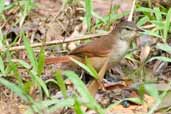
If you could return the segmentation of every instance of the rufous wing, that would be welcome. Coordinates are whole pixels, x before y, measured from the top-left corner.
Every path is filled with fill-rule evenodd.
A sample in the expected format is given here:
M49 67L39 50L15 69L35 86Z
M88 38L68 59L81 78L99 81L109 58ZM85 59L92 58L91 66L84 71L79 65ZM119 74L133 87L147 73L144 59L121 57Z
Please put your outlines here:
M69 55L74 55L80 57L103 57L108 55L109 52L110 54L110 50L111 52L113 42L110 38L106 37L105 38L101 38L97 39L92 42L88 43L84 45L82 45L79 47L70 52Z

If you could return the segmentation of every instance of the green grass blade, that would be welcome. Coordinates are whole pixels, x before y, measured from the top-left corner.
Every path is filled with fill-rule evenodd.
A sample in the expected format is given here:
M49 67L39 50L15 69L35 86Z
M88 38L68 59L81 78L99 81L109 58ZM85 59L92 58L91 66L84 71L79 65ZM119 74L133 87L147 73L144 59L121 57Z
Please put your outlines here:
M164 23L161 21L155 20L154 20L150 21L150 22L155 25L156 29L161 30L165 29L164 28Z
M153 60L159 60L165 62L171 62L171 58L166 57L162 56L155 56L157 57L153 57L147 61L149 62Z
M167 15L166 16L166 20L164 28L164 41L166 42L168 34L168 33L170 26L171 20L170 22L171 16L171 7L168 11Z
M144 84L144 87L147 93L153 97L157 100L158 99L160 99L159 92L154 84Z
M0 57L0 72L3 74L5 74L5 68L4 63L1 56Z
M162 21L162 16L161 12L159 8L154 8L154 13L156 17L156 18L158 21Z
M150 8L142 7L140 7L135 9L137 10L135 11L140 12L145 12L152 13L154 11Z
M44 91L47 97L51 96L49 94L49 93L48 89L45 83L41 78L37 76L33 70L32 69L31 74L33 81L35 81L35 83L39 85L41 88L42 86L42 88Z
M141 26L148 22L149 21L149 17L147 16L146 16L142 18L137 22L137 26Z
M60 70L57 70L56 74L55 72L55 79L57 80L58 86L59 86L62 93L65 99L66 97L67 99L67 92L66 88L65 83Z
M88 67L93 75L94 76L95 76L97 80L97 77L98 73L97 72L90 62L90 61L87 57L85 58L87 67Z
M46 104L49 108L48 107L48 112L53 112L57 110L55 109L66 107L72 107L73 106L75 102L73 98L69 98L60 100L53 99L49 101L44 101L43 104ZM50 106L52 107L49 107Z
M100 105L98 105L94 98L91 96L88 90L84 84L78 76L78 75L71 71L65 71L64 74L65 75L72 81L75 87L80 94L87 103L86 104L87 106L97 111L98 113L99 114L104 114L104 110L102 109Z
M33 52L33 50L30 45L30 43L28 39L24 34L22 31L21 35L23 39L25 48L26 48L27 55L32 65L34 70L37 71L37 64L38 64L36 60L36 58Z
M157 33L152 31L144 30L143 34L154 36L159 38L163 38Z
M1 19L5 20L4 9L5 11L5 0L0 0L0 19L3 18Z
M93 74L95 73L93 72L92 71L89 67L82 63L76 60L77 59L70 58L71 60L82 68L86 71L93 77L96 79L98 78L97 75Z
M28 101L28 100L25 94L24 95L24 91L19 87L15 84L11 82L10 82L7 80L3 78L0 78L0 83L11 90L12 91L17 95L20 96L23 100Z
M75 97L75 101L74 108L76 114L85 114L85 112L83 112L81 108L81 104L80 104L78 99Z
M127 100L137 104L143 104L143 102L140 98L134 97L136 98L127 98L123 100Z
M64 75L66 75L73 83L78 91L81 95L82 96L88 101L90 102L92 100L88 100L93 98L92 97L88 91L86 87L78 76L78 75L71 71L64 71Z
M171 53L171 46L169 46L169 45L165 43L166 44L158 43L156 46L157 49L160 49L167 52L167 53Z
M85 4L86 12L85 16L88 29L88 32L91 28L91 24L92 14L93 11L92 10L92 0L85 0Z
M37 73L38 71L38 76L40 76L44 69L45 57L44 53L44 49L42 47L38 58L38 69Z
M53 112L57 110L58 108L69 107L73 106L74 102L74 99L70 98L65 99L61 100L55 99L47 100L36 102L29 108L26 110L25 114L33 114L33 110L31 110L37 108L37 112L39 113L43 110L44 110L50 113L51 112Z
M0 14L2 14L5 8L5 0L0 0Z
M11 60L16 63L18 63L23 67L27 69L30 69L31 67L31 65L30 65L26 62L24 60L16 59Z
M49 79L45 81L46 84L50 83L54 83L54 84L58 85L57 81L54 79Z
M95 12L93 10L92 14L94 17L106 24L108 23L103 19L104 18L100 16Z

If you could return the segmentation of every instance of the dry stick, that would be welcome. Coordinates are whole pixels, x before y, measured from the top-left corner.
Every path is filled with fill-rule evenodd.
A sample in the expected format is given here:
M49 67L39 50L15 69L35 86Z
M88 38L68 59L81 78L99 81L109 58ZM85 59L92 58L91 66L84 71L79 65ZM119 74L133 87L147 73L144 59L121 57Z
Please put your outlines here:
M148 29L153 28L157 25L152 24L148 25L142 26L142 29Z
M135 7L136 0L134 0L132 6L131 11L128 18L128 21L132 21L133 14Z
M82 40L90 39L94 37L103 36L109 34L109 32L106 33L94 34L93 34L81 36L74 38L66 38L65 41L63 39L59 40L56 40L43 43L39 43L31 44L31 46L32 48L44 46L53 45L65 43L71 42L75 41ZM16 46L9 48L10 51L14 51L23 50L25 49L25 46ZM6 50L0 49L0 51L4 51Z

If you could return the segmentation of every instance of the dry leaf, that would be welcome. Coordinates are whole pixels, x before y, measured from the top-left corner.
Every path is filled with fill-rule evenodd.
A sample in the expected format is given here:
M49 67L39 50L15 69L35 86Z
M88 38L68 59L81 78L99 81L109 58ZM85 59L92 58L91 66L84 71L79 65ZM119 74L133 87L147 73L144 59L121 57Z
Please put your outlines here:
M50 41L60 39L64 38L60 35L63 33L63 29L62 29L61 25L60 25L56 23L49 23L47 26L48 28L46 36L47 39L45 40Z
M140 59L141 63L143 63L147 58L149 54L151 49L150 46L146 45L146 46L141 48Z
M94 3L93 8L94 6L94 11L98 13L100 16L104 16L108 14L110 10L111 2L111 0L93 0L93 5ZM112 6L118 5L121 7L118 9L118 13L122 13L126 11L129 11L131 9L133 0L112 0Z

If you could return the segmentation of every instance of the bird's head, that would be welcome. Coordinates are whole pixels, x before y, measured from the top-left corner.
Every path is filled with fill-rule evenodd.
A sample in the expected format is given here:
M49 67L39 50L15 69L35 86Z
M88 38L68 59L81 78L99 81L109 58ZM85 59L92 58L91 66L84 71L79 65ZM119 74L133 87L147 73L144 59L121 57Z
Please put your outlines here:
M140 29L138 28L134 22L130 22L126 21L127 22L122 22L119 24L118 24L116 28L117 28L120 35L120 39L123 40L129 41L130 42L141 34L139 34Z

